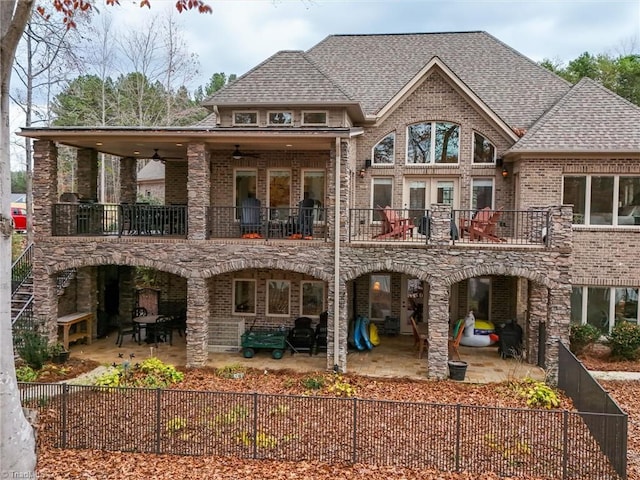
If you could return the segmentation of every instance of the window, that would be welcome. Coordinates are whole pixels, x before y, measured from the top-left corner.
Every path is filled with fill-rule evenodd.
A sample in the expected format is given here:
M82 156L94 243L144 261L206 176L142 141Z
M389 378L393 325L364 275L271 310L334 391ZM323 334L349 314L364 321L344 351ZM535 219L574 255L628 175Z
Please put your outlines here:
M233 125L258 125L258 113L255 111L243 111L241 112L233 112Z
M240 220L241 208L242 202L251 195L256 196L257 182L257 170L235 170L235 197L236 215L236 219Z
M302 179L303 193L308 192L310 197L314 202L314 209L313 218L314 222L324 221L324 215L323 204L325 192L325 172L317 170L304 170L302 173Z
M468 280L468 310L473 310L476 319L490 321L490 303L491 281L490 277L473 277Z
M320 313L324 311L324 282L318 281L303 281L301 284L301 316L319 317Z
M563 203L574 205L573 218L573 224L619 226L640 225L640 176L613 176L588 175L584 176L565 176L563 180Z
M287 219L289 215L291 192L291 173L287 170L271 170L268 175L269 177L268 191L269 199L268 199L270 210L270 219Z
M387 316L391 316L391 279L389 275L370 275L370 312L369 317L372 319L383 319Z
M372 164L377 165L384 164L382 165L394 164L395 136L395 132L392 132L377 143L372 150Z
M486 207L493 208L493 179L486 179L476 178L472 180L472 194L471 205L473 210L479 210Z
M459 125L445 122L427 122L407 126L407 164L425 164L429 163L442 164L458 163L459 159Z
M307 111L302 113L302 125L327 125L327 112L323 111Z
M293 121L293 116L291 112L286 111L284 112L268 112L268 125L292 125Z
M290 282L283 280L268 280L267 291L267 315L274 316L289 316L290 312Z
M233 297L234 299L233 314L251 315L255 315L256 311L256 280L236 279L233 283Z
M495 163L496 159L496 150L494 145L482 135L474 131L473 136L474 139L473 144L473 164L480 164Z
M384 177L374 177L372 180L372 208L378 207L392 206L392 178Z
M578 286L572 288L571 305L571 322L578 324L590 324L601 330L604 334L609 333L616 323L624 321L638 324L640 320L638 306L638 301L640 289L636 287L600 287Z
M454 195L456 180L438 180L431 178L415 178L405 179L404 205L408 205L410 210L409 215L412 218L421 218L433 203L442 203L454 206Z

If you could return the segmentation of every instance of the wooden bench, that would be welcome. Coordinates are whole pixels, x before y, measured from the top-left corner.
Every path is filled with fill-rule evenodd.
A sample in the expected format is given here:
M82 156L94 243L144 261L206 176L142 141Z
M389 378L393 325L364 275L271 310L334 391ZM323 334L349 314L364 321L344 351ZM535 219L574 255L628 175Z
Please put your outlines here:
M69 343L86 337L87 344L91 344L92 340L92 336L93 314L90 312L77 312L57 318L57 322L59 334L62 333L62 343L67 351L69 347ZM77 325L75 333L70 333L70 329L72 325ZM83 322L84 324L84 331L80 328Z

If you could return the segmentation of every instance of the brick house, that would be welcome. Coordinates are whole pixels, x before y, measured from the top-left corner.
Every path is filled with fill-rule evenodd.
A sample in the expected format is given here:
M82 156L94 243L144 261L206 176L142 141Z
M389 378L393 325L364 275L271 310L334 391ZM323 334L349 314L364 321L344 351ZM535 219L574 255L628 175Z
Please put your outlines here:
M513 318L523 327L525 361L546 366L553 378L557 369L557 340L568 341L570 321L595 323L606 331L621 317L637 322L640 270L633 265L640 245L640 219L633 207L640 205L640 109L586 78L573 86L484 32L329 36L308 51L280 51L204 101L212 114L193 128L23 128L21 134L34 139L35 310L47 318L54 337L56 317L75 311L105 311L126 318L136 302L133 284L134 267L155 268L161 305L183 305L187 311L187 363L202 366L209 350L238 350L239 335L250 326L290 327L299 315L317 320L321 311L328 311L327 367L348 371L349 321L360 314L383 326L386 317L398 318L401 333L411 333L409 317L413 312L428 330L429 346L426 358L430 378L446 376L450 325L473 308L477 317L497 324ZM57 144L76 146L80 197L95 198L98 151L121 156L121 205L77 205L61 202L57 186ZM136 157L148 158L155 149L165 158L165 205L150 210L136 204ZM73 267L77 276L60 297L56 290L57 276Z

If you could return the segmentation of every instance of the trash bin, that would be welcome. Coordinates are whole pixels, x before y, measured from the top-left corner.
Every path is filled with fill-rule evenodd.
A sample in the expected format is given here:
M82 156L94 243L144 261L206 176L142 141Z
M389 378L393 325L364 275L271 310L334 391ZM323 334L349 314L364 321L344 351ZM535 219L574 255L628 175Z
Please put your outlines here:
M466 374L466 370L468 365L467 362L461 361L448 361L449 373L449 378L453 380L462 381L464 380Z

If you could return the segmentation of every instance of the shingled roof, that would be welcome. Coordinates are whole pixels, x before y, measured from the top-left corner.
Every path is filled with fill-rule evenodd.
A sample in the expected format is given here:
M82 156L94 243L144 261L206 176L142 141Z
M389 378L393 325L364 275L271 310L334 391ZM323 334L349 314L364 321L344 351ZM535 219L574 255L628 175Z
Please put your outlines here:
M570 84L509 47L485 32L383 34L363 35L331 35L306 52L280 52L256 67L233 83L210 97L205 104L220 105L275 103L358 102L366 116L375 116L405 85L409 83L432 58L437 56L499 116L512 128L530 128L539 117L569 91Z
M512 147L508 153L531 152L640 152L640 108L615 94L589 78L583 78Z

